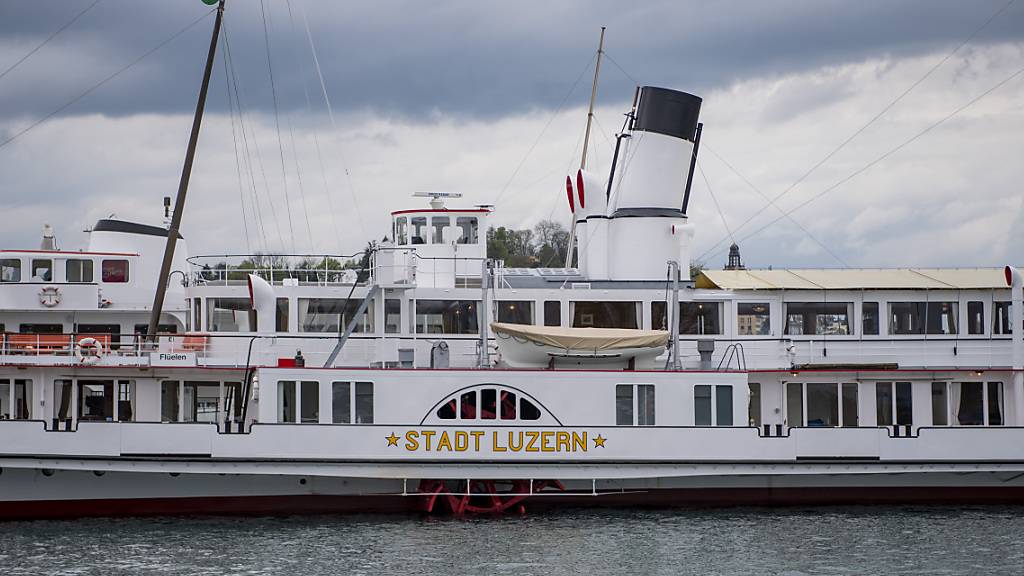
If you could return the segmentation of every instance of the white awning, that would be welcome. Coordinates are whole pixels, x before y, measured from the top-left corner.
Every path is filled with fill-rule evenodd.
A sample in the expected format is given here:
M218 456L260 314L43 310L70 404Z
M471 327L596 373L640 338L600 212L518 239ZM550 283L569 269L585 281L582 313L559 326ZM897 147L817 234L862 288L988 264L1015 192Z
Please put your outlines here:
M762 270L705 270L696 278L696 288L712 288L734 290L823 290L880 289L1002 289L1007 288L1002 268L964 268L944 269L909 268L905 269L784 269Z

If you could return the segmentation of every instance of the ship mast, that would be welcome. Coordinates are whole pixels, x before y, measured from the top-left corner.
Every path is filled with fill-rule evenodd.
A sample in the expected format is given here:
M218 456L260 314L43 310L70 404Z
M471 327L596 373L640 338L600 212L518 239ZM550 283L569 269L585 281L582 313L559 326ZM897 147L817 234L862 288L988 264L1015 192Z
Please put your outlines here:
M606 27L601 27L597 57L588 111L586 127L583 143L582 154L580 166L581 171L586 168L587 154L590 134L594 115L593 112L596 96L602 57L603 53L603 44ZM571 267L576 233L576 219L575 214L571 214L572 220L565 263L566 268Z
M216 48L222 24L225 5L225 0L219 0L214 27L209 47L208 54L183 167L173 212L167 234L167 238L147 333L148 338L155 340L166 293L175 247L179 234L179 230L194 159L216 52ZM212 4L211 0L202 0L208 4Z

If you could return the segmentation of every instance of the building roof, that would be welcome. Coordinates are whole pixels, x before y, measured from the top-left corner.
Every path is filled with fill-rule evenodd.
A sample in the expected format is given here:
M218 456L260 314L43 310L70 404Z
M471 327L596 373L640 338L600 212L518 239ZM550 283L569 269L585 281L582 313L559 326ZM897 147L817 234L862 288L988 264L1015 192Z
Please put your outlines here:
M695 283L697 288L713 288L735 290L774 290L783 289L798 290L889 289L991 289L1008 288L1002 268L909 268L905 269L783 269L761 270L706 270L701 272Z

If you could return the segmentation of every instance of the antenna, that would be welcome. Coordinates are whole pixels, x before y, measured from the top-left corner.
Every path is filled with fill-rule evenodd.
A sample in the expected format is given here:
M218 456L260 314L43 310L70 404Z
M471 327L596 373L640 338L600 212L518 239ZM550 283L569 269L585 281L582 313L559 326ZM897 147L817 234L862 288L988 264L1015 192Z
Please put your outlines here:
M446 192L415 192L412 197L424 197L431 198L430 203L431 208L435 210L440 210L444 209L444 198L460 198L464 195L460 193Z

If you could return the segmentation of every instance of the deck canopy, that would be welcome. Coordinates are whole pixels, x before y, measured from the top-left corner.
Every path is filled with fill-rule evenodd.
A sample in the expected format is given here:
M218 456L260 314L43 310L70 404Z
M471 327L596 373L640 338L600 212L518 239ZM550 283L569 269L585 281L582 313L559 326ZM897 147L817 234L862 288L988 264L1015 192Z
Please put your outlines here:
M602 328L577 328L549 327L503 323L491 323L492 330L497 334L566 350L604 351L643 348L664 348L668 341L670 332L661 330L616 329Z
M706 270L701 272L695 283L696 288L736 290L796 290L923 289L1008 289L1002 268L907 268L903 269L783 269L761 270Z

